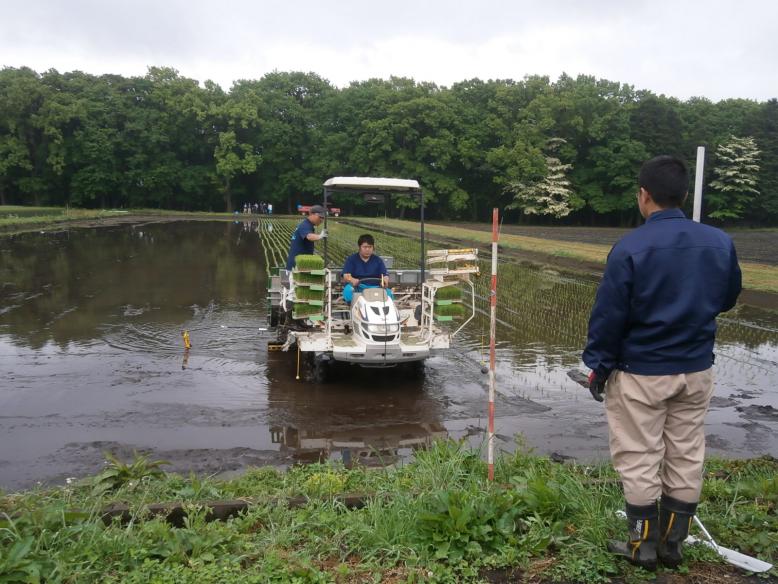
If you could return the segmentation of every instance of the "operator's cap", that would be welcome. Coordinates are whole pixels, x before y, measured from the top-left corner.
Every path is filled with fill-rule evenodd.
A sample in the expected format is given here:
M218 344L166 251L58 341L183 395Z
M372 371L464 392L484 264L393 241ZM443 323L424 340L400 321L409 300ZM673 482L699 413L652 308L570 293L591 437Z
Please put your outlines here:
M316 214L322 216L322 217L326 215L326 211L324 207L321 205L312 205L309 211L309 214Z

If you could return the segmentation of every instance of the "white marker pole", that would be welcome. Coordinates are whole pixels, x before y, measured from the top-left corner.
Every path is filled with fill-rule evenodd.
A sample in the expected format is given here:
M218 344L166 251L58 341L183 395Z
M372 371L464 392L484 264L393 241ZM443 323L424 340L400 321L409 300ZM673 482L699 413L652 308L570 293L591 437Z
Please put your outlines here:
M496 361L496 315L497 293L497 268L498 224L498 208L493 208L491 259L490 314L490 353L488 421L488 446L487 450L488 478L490 482L494 482L494 439L495 429L494 425L495 407Z
M698 146L697 151L696 168L694 192L693 219L696 222L701 222L701 217L702 195L705 147L701 146Z

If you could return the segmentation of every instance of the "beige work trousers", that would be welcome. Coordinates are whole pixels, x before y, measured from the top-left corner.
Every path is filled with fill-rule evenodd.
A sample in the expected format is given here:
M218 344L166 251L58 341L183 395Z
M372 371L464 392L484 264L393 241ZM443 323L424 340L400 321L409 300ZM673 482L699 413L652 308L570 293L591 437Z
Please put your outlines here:
M614 466L621 477L626 501L633 505L648 505L659 499L662 492L682 502L698 502L700 497L705 447L704 420L713 390L713 374L710 368L704 371L686 374L654 376L636 375L617 370L612 373L606 385L606 410L609 427L609 445Z

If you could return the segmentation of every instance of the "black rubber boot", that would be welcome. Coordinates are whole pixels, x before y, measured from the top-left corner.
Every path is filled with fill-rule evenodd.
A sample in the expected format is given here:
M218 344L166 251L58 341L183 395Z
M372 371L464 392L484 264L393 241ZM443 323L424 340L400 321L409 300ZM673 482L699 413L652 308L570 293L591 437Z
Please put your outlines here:
M688 534L698 504L684 502L663 494L660 503L660 537L658 549L658 557L664 566L670 568L677 568L683 560L682 551L682 545Z
M629 532L629 539L626 543L614 541L608 542L608 551L624 557L631 563L650 571L655 571L657 567L657 546L659 538L659 527L657 507L656 503L643 506L638 506L627 503L626 509Z

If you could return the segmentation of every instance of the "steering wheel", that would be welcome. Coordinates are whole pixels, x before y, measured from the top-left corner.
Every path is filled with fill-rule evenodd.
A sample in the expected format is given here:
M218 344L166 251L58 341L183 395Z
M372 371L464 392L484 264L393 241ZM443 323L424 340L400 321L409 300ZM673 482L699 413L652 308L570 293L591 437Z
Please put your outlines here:
M367 281L370 282L374 282L378 284L380 287L382 284L382 280L384 280L380 277L366 277L364 278L359 278L360 283L356 287L358 290L361 286L362 288L363 283Z

